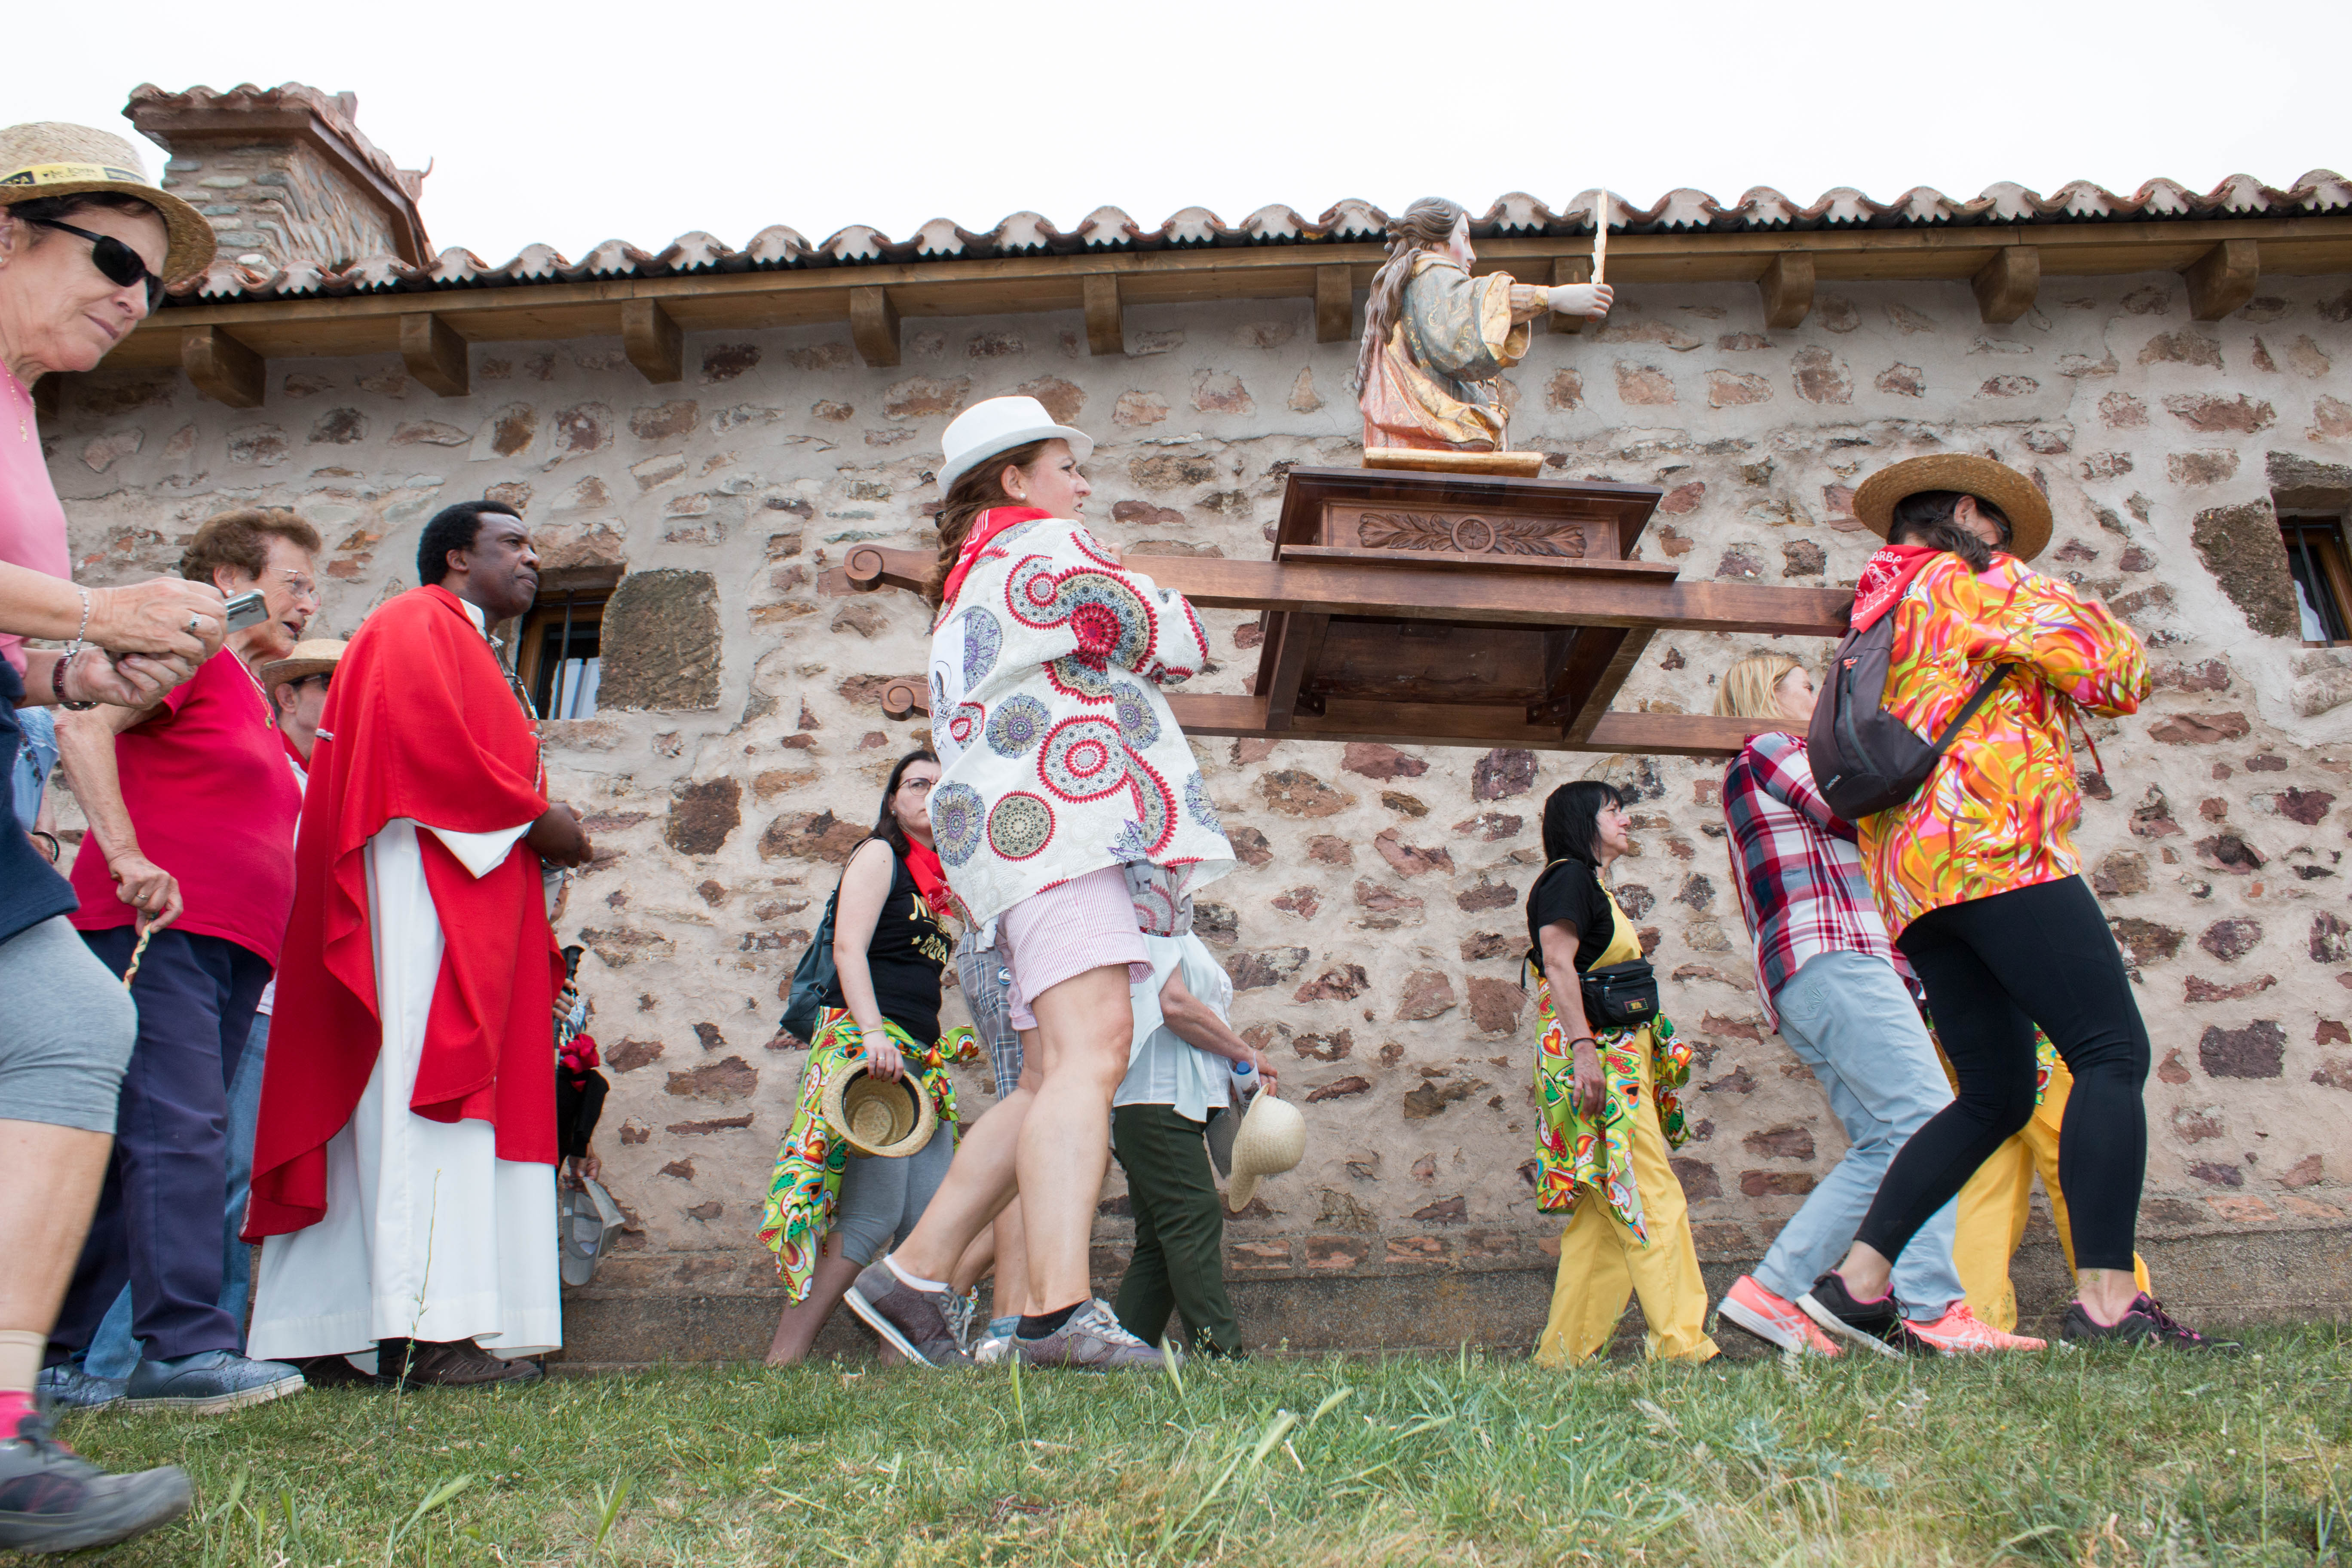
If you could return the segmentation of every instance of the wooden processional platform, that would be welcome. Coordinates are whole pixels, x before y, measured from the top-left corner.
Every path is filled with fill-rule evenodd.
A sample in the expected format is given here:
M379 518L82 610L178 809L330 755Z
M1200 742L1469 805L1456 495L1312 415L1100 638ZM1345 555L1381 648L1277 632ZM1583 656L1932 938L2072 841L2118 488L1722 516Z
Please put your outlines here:
M1290 470L1271 561L1135 554L1129 563L1201 607L1258 611L1262 631L1257 667L1244 695L1169 691L1173 717L1191 734L1717 756L1732 754L1761 724L1706 715L1612 710L1611 704L1656 634L1679 631L1835 637L1846 629L1851 590L1782 588L1682 576L1678 565L1630 558L1663 492L1654 486L1393 469L1319 468ZM920 588L932 556L860 544L847 552L837 589ZM894 719L927 711L925 682L919 676L889 686L883 703Z

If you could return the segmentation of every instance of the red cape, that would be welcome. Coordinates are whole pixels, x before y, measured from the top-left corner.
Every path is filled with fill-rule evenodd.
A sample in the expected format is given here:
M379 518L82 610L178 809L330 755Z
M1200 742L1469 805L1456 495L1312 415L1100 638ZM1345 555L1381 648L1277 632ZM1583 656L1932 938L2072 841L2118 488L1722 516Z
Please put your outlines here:
M246 1240L299 1230L326 1213L326 1143L350 1121L375 1064L381 1037L363 854L368 840L394 817L464 833L506 830L549 809L537 786L537 733L508 686L493 652L456 595L431 584L392 598L369 616L339 661L310 761L296 864L296 897L281 961L255 1146ZM433 834L418 833L425 875L446 942L410 1109L431 1121L483 1120L495 1126L498 1158L552 1164L557 1160L551 1011L563 964L546 918L539 857L520 842L499 867L477 880Z

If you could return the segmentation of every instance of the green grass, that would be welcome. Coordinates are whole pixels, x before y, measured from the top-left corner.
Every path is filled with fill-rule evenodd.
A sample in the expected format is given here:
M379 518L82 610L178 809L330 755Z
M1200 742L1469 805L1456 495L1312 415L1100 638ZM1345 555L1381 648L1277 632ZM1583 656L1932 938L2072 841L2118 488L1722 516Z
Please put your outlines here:
M64 1436L114 1468L179 1460L196 1479L195 1516L108 1558L123 1564L484 1563L1410 1563L1909 1564L2013 1562L2077 1565L2352 1563L2352 1330L2320 1327L2252 1336L2242 1358L2053 1352L1964 1363L1845 1359L1795 1368L1765 1360L1689 1369L1617 1363L1564 1375L1474 1352L1424 1359L1282 1361L1120 1380L1031 1372L1016 1385L1005 1372L940 1373L828 1363L782 1373L724 1367L569 1379L498 1394L320 1393L210 1421L100 1414L71 1419Z

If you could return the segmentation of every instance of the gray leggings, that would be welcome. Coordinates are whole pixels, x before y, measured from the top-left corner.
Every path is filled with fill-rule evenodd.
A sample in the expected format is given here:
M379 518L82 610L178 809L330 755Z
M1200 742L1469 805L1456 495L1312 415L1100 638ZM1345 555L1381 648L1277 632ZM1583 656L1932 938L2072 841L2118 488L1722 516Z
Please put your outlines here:
M110 973L63 916L58 915L0 942L0 1120L47 1123L110 1135L115 1131L121 1081L136 1038L138 1012L118 976Z
M947 1127L940 1126L919 1152L902 1159L850 1153L843 1176L833 1229L840 1237L840 1254L861 1265L868 1265L911 1233L943 1179L953 1155L954 1139Z

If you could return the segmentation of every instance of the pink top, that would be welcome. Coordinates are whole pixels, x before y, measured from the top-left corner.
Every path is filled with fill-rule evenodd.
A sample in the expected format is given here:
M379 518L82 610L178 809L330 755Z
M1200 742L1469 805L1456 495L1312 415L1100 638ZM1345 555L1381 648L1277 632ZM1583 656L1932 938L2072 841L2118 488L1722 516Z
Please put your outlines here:
M294 843L303 794L288 767L286 749L257 684L233 651L224 647L189 679L164 696L154 715L116 738L121 795L145 857L178 878L186 907L176 929L221 937L277 963L294 896ZM104 930L132 923L132 910L118 898L110 873L92 837L85 837L70 875L81 908L71 919L78 930Z
M0 365L0 561L63 579L71 575L65 513L49 478L35 418L32 395L5 367ZM0 634L0 651L21 675L26 666L21 636Z

